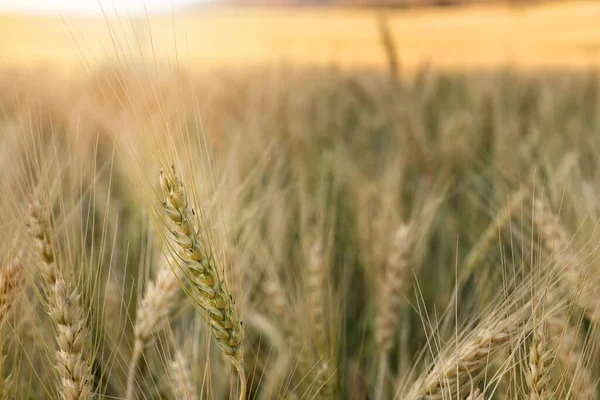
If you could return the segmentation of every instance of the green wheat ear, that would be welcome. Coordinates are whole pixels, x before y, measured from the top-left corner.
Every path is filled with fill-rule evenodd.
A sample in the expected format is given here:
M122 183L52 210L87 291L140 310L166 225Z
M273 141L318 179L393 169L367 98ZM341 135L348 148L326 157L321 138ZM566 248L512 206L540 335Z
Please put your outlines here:
M228 356L234 366L238 371L242 385L240 398L245 398L245 376L243 366L243 340L244 334L242 322L236 309L234 298L208 242L202 235L199 228L200 221L195 212L189 208L189 198L183 183L177 176L174 167L168 175L164 170L160 170L160 185L165 196L163 206L167 216L175 226L170 239L179 248L180 252L177 262L188 270L190 279L197 292L194 299L201 308L206 311L206 317L212 332L224 354Z

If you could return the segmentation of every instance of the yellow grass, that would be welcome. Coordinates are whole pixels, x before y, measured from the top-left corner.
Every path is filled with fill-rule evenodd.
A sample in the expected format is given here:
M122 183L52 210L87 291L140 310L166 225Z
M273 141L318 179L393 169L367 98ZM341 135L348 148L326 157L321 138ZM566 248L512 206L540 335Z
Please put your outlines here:
M186 14L134 19L126 17L108 22L101 18L78 18L65 20L58 17L35 17L19 15L0 15L0 65L18 66L47 64L67 68L80 65L84 60L94 64L116 58L125 59L142 55L147 58L152 57L152 48L160 61L176 61L174 48L178 48L179 62L194 67L228 65L250 65L274 62L288 62L322 66L334 63L343 66L363 67L384 66L386 61L378 36L377 11L341 10L213 10L196 10ZM519 67L588 67L600 61L600 3L588 2L570 2L523 8L500 6L481 6L453 9L437 9L390 12L390 25L403 69L427 62L449 68L474 68L509 64Z

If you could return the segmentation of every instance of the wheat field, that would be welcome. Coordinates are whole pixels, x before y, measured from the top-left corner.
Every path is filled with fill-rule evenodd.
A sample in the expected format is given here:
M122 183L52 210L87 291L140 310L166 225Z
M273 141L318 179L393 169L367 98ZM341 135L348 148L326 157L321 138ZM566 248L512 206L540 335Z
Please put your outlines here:
M385 66L386 60L380 45L378 17L382 11L326 9L279 10L273 9L199 9L181 13L159 16L109 16L105 19L90 17L64 17L0 14L0 63L10 66L39 65L53 66L68 71L92 64L112 62L129 63L134 59L144 58L150 62L172 63L193 70L209 67L240 66L249 67L271 63L287 63L324 67L334 64L342 67L373 68ZM552 3L534 7L520 6L475 6L452 9L429 9L386 12L391 32L402 66L411 71L425 63L453 69L469 68L474 69L509 65L522 68L586 68L596 66L600 61L600 4L593 1Z
M435 42L435 35L398 39L397 20L421 13L417 11L380 18L347 12L373 24L374 57L353 53L363 65L292 59L283 62L254 53L253 42L267 44L267 39L249 36L247 49L224 46L227 56L190 46L177 57L173 51L183 43L166 35L133 41L105 24L106 58L92 55L102 28L89 21L80 32L82 41L71 47L59 40L58 22L0 24L0 31L35 31L47 41L44 46L34 37L2 36L3 69L0 75L0 173L0 392L3 399L294 399L413 400L596 399L600 368L596 347L600 341L599 321L600 121L600 76L594 66L561 57L552 65L544 58L509 60L496 52L451 58L452 48L436 44L441 54L434 64L406 57L403 43ZM575 10L569 3L514 11L524 16L539 12L538 28L558 8ZM432 11L428 17L459 25L451 13L477 13L479 9ZM592 42L595 29L580 22L579 40ZM545 35L549 53L566 29ZM466 24L445 37L460 43ZM122 21L124 29L143 30L143 22ZM176 31L185 29L185 15L175 17ZM233 61L252 52L256 62ZM518 46L532 46L533 33ZM587 10L571 15L587 21ZM201 66L201 58L220 62ZM313 48L299 36L295 43Z

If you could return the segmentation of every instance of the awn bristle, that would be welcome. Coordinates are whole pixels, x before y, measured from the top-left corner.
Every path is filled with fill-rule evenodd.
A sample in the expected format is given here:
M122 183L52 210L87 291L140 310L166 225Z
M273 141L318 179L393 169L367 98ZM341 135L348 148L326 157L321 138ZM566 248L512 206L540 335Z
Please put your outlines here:
M57 340L59 349L57 353L57 370L62 383L60 392L63 400L81 400L90 398L91 394L90 386L93 381L88 363L83 353L84 342L86 334L86 328L82 310L79 306L80 297L74 289L69 295L66 283L61 277L57 277L54 287L54 303L50 312L50 316L56 324L57 332Z
M191 282L197 290L197 294L194 298L200 307L207 312L206 317L212 332L224 354L228 356L239 373L241 384L241 398L245 398L245 376L243 366L243 341L244 333L242 323L235 306L234 298L224 277L224 272L219 270L218 264L209 241L204 239L198 227L198 216L194 210L189 208L189 199L184 184L176 175L173 168L172 174L168 174L161 170L160 175L160 185L166 197L163 206L166 214L174 224L176 229L172 233L171 239L179 248L181 252L178 262L188 269Z

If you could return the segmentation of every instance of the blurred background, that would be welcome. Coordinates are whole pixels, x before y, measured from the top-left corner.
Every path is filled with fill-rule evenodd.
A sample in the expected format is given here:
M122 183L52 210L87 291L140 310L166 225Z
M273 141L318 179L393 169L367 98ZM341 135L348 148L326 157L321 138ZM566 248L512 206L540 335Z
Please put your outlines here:
M247 66L268 63L296 63L308 66L334 65L356 68L383 67L388 63L382 43L393 48L402 67L409 70L425 63L455 69L490 67L510 65L520 67L566 67L587 68L597 64L600 59L600 2L590 1L405 0L182 0L164 1L118 0L52 1L34 0L20 1L2 0L0 4L0 62L5 65L59 65L64 68L80 67L82 63L101 63L138 56L187 65L192 68L225 65ZM387 34L388 45L381 38Z

